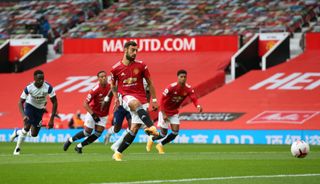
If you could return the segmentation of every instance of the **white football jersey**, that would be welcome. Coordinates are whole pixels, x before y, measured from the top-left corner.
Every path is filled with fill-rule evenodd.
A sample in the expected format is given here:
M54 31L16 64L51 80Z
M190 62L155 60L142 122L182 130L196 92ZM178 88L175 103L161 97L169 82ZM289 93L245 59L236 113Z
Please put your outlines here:
M26 100L26 104L27 103L39 109L44 109L47 101L47 96L49 96L51 98L55 96L56 95L54 90L52 86L46 82L44 82L42 86L39 88L38 88L32 83L27 86L22 93L20 97Z

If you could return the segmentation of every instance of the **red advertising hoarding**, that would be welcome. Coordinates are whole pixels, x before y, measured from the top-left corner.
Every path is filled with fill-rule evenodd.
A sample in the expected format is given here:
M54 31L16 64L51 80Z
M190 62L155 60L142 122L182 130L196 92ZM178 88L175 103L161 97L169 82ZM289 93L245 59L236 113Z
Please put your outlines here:
M123 47L124 43L128 41L133 40L137 42L139 46L139 52L197 52L220 51L232 51L237 50L238 46L238 36L195 36L193 37L167 37L145 38L113 38L81 39L70 39L68 38L63 40L64 49L63 49L65 54L96 53L119 53L123 51Z

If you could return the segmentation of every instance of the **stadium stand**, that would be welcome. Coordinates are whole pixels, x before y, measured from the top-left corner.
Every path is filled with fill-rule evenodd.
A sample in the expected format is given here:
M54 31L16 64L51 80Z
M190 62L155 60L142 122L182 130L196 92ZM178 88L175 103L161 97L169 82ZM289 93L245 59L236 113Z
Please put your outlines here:
M120 1L114 4L109 8L104 10L96 17L74 28L69 32L64 35L64 37L96 38L105 37L145 37L171 35L187 35L191 36L198 35L230 35L237 34L244 35L246 40L255 33L259 32L259 27L283 27L288 32L292 33L301 29L302 26L315 18L319 12L319 1L305 1L301 0L291 1L287 0L283 1L279 0L271 2L267 0L259 1L255 0L251 1L233 1L229 0L225 1L202 1L185 0L181 1L177 0L163 1L158 0L154 1Z
M80 1L29 1L7 2L0 2L0 10L1 8L0 17L0 39L7 39L13 36L19 35L34 34L39 34L41 25L40 19L44 17L48 20L51 27L51 31L48 38L50 43L56 38L67 32L71 28L95 16L100 12L100 8L99 4L95 1L82 0Z
M283 1L279 0L270 2L266 0L260 1L255 0L251 1L233 1L229 0L225 1L195 1L191 0L179 1L162 1L158 0L154 1L129 1L121 0L102 10L97 1L82 0L80 1L41 1L1 2L0 6L2 10L0 13L0 39L8 39L10 35L23 34L27 34L37 32L38 23L38 19L43 16L47 17L52 29L50 36L52 40L63 35L63 37L83 38L120 37L143 37L173 35L186 35L190 36L199 35L231 35L236 34L243 35L246 42L254 33L259 32L259 28L264 27L280 27L291 33L298 31L312 20L316 19L320 12L319 6L319 2L315 0L304 1L300 0L291 1L287 0ZM317 31L317 26L314 26L312 30Z

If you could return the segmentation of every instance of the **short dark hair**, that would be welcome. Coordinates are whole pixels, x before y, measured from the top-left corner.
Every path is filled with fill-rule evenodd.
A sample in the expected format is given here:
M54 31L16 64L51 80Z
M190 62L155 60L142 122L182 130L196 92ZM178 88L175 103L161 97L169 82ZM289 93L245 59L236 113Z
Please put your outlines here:
M179 69L181 70L178 70L177 75L178 76L181 74L186 74L187 76L187 71L183 69Z
M103 70L102 70L97 73L97 77L99 77L99 74L102 73L107 73Z
M41 70L37 70L34 72L34 76L38 75L39 74L45 75L43 74L45 73Z
M131 46L137 46L137 43L134 41L129 41L125 43L124 48L129 48Z

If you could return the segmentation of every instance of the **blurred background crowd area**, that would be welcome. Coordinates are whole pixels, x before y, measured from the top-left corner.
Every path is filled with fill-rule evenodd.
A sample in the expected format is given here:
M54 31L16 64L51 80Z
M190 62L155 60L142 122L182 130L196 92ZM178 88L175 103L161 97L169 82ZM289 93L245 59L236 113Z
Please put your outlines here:
M48 43L53 43L56 38L100 38L129 37L179 36L212 35L242 35L246 41L253 35L263 28L273 28L270 30L280 30L292 33L297 31L301 31L302 27L317 18L320 13L320 1L316 0L203 0L143 0L139 1L133 0L68 0L60 1L0 1L0 39L3 40L21 35L34 34L39 34L48 39ZM316 32L320 32L320 20L311 26L308 31Z

